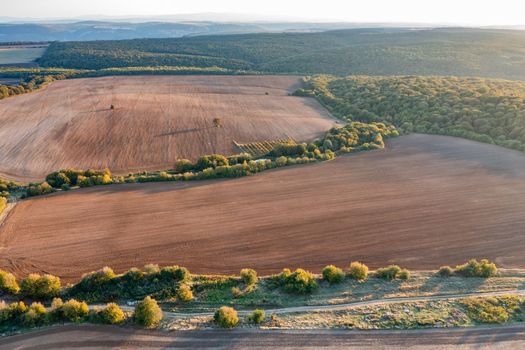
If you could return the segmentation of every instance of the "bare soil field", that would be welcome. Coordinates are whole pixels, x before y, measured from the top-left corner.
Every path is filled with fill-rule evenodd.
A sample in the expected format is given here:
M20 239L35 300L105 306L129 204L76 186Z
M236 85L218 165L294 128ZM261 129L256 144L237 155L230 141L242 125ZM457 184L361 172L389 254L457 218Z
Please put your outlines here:
M108 265L120 272L131 267L152 263L182 265L197 273L237 273L242 267L254 267L261 274L274 273L285 267L304 267L318 273L329 262L345 267L350 261L360 260L374 268L392 263L415 269L433 269L445 264L461 263L470 258L491 258L504 267L525 267L525 154L491 145L450 137L413 134L390 140L385 150L370 151L338 158L328 162L280 169L240 179L178 183L129 184L85 189L22 201L12 211L0 230L0 267L24 275L30 272L47 272L56 274L68 281L78 280L81 274Z
M321 135L336 122L314 99L288 96L301 83L298 76L140 76L136 77L111 77L58 81L40 91L0 101L0 173L7 177L23 180L41 180L46 174L64 167L89 168L109 168L117 174L131 171L169 168L179 158L195 159L201 155L215 153L229 154L238 153L232 141L249 142L283 138L288 135L298 141L306 141ZM214 127L213 118L222 119L222 128Z

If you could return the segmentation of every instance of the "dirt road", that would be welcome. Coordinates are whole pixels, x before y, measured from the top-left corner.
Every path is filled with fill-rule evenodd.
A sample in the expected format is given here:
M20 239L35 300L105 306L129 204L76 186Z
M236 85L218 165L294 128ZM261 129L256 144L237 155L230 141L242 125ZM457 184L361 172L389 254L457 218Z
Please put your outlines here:
M389 349L444 350L519 349L525 347L525 326L518 325L484 328L452 329L410 331L280 331L275 330L267 331L221 330L173 332L167 333L114 327L109 326L75 325L50 328L26 334L0 339L0 348L5 349L35 350L64 349L186 349L265 349L269 348L292 349L372 349L376 350Z

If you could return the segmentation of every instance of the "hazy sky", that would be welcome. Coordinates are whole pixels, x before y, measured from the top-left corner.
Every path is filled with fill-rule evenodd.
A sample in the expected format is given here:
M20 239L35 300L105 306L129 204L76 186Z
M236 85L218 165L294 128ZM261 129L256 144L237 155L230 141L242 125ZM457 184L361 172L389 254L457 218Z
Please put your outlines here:
M506 25L525 24L525 0L357 0L260 0L256 1L246 0L84 0L16 0L12 1L2 0L0 16L44 18L59 18L97 15L116 16L141 15L166 15L207 12L221 13L250 14L272 18L277 17L314 20L336 20L358 22L419 22L482 25Z

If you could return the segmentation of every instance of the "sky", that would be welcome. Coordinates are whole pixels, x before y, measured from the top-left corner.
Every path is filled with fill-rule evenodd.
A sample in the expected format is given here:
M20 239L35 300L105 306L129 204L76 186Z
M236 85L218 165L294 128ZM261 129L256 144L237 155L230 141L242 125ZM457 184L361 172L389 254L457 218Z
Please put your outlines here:
M406 22L472 25L525 25L525 0L357 0L300 0L261 0L255 1L245 0L79 0L17 0L4 2L0 13L0 17L33 18L64 18L110 16L149 16L197 13L220 13L249 15L246 19L281 19L321 21L372 22Z

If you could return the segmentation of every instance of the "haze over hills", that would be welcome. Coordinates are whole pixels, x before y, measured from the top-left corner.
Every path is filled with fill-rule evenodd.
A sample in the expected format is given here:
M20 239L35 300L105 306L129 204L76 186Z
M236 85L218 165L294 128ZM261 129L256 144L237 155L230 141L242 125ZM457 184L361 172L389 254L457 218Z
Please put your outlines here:
M439 24L407 23L362 23L319 21L306 20L294 17L228 14L224 13L197 13L191 14L152 16L86 16L71 18L50 18L42 19L32 18L0 17L0 42L60 41L118 40L125 39L148 38L172 38L195 35L252 33L267 32L312 32L342 29L361 28L401 27L418 28L438 27L443 25Z

